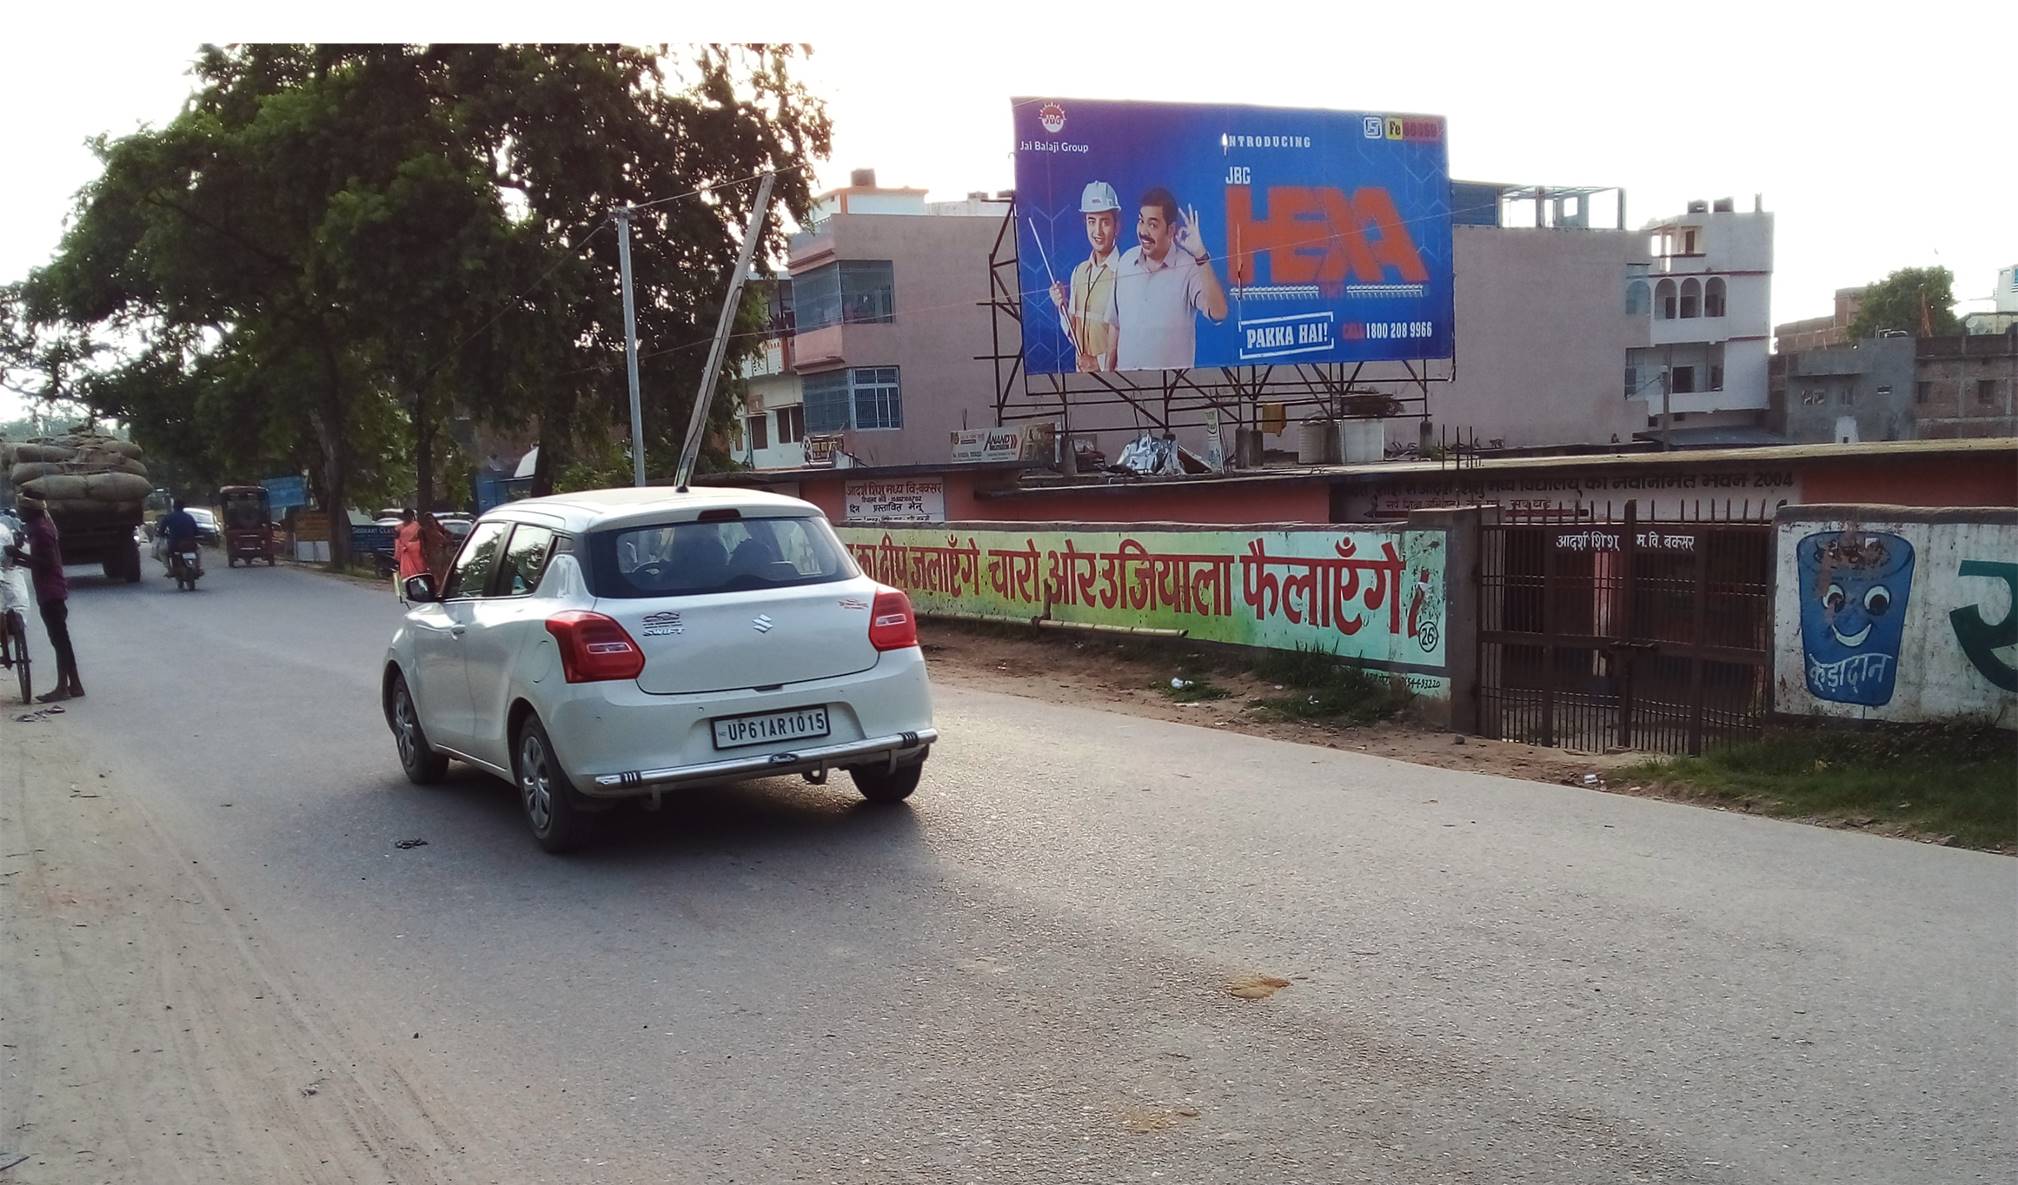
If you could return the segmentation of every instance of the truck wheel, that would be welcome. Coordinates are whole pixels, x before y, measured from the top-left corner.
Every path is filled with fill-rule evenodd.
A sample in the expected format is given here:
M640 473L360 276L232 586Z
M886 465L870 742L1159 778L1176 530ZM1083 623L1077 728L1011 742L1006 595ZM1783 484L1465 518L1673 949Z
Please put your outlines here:
M123 575L126 583L138 583L142 578L142 567L139 547L137 543L129 543L123 555Z

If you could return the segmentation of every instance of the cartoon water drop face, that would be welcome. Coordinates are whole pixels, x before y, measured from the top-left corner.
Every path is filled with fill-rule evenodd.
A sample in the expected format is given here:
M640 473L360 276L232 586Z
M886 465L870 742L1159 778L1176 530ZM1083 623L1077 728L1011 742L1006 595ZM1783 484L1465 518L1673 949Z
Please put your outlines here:
M1879 707L1892 699L1914 564L1913 548L1908 541L1894 534L1832 531L1812 534L1800 540L1796 550L1801 592L1801 619L1806 683L1811 694L1827 701Z

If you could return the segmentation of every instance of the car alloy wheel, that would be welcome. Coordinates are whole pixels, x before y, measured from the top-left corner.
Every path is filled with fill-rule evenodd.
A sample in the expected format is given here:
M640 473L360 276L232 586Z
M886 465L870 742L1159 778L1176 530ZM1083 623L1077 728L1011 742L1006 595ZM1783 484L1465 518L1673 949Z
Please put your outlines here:
M545 834L551 825L553 805L551 775L546 750L537 733L529 730L521 737L518 770L522 798L529 822L537 834Z
M396 691L394 709L394 730L397 747L402 764L410 769L417 761L419 742L419 728L416 712L409 692L402 683Z

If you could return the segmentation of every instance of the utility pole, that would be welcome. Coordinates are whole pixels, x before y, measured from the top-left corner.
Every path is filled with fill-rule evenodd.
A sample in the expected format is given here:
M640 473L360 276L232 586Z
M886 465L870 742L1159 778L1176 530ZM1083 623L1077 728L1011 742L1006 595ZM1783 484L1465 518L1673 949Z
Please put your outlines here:
M622 298L625 322L629 404L634 487L642 487L646 484L644 435L642 421L630 244L630 224L633 208L625 205L614 212L618 235Z
M730 333L733 327L740 292L755 251L775 180L775 173L766 172L761 179L735 269L731 275L708 360L701 376L676 473L676 489L686 492L704 430ZM643 484L641 462L638 483ZM627 308L629 287L626 283Z

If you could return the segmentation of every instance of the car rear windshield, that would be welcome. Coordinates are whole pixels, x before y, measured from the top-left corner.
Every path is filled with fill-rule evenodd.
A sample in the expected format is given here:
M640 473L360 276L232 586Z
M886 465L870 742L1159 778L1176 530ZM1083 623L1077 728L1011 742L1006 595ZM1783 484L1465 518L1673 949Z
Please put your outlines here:
M682 596L788 587L851 579L857 571L823 519L812 517L738 519L641 526L595 532L587 536L593 594L599 597L626 598Z

